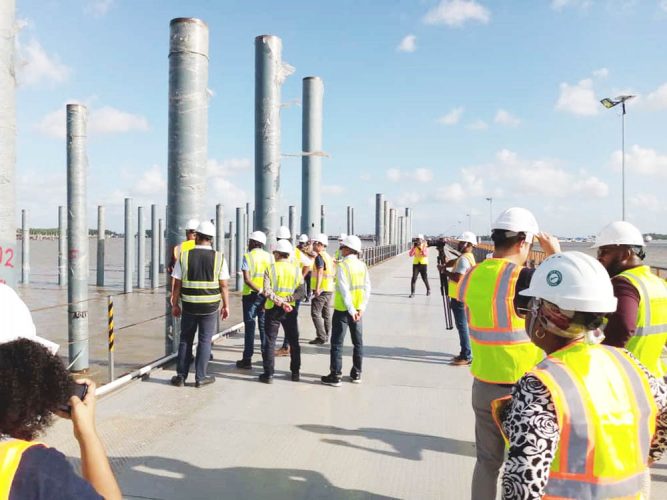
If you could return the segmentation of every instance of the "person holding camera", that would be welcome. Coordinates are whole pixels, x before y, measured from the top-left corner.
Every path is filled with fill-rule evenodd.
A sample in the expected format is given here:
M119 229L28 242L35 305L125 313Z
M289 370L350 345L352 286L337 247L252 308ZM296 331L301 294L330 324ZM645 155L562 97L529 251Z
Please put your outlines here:
M89 380L79 380L75 384L57 354L59 345L37 336L28 308L10 287L0 283L0 498L15 498L48 499L53 498L102 499L121 499L122 495L95 427L95 383ZM82 479L62 453L34 439L52 424L54 414L72 420L74 436L80 446Z
M413 241L413 245L409 252L409 256L413 258L413 266L411 282L411 292L409 297L413 299L415 292L415 287L417 279L420 275L426 287L426 295L430 296L430 287L427 274L428 258L428 245L422 234L419 234Z

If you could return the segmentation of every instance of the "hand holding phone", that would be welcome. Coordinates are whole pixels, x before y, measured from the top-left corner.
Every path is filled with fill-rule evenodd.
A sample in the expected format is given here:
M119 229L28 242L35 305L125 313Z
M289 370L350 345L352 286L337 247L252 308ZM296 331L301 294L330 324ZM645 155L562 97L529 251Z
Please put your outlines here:
M84 400L88 392L88 384L84 383L78 383L72 380L70 390L70 396L76 396L82 401ZM67 414L67 415L71 415L72 408L68 401L68 404L64 404L59 407L59 410Z

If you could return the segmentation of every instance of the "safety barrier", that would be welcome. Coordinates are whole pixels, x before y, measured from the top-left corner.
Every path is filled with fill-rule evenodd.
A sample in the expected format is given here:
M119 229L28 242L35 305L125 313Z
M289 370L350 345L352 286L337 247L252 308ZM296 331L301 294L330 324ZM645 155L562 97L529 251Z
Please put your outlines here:
M368 247L362 248L360 258L370 267L378 264L402 253L408 251L411 245L410 241L405 243Z

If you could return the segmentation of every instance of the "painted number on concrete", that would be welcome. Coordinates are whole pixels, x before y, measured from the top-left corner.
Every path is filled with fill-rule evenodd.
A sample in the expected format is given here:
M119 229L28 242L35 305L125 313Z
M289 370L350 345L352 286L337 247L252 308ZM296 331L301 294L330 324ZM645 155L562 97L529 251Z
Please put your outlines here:
M14 255L14 251L12 248L8 248L4 249L0 246L0 265L5 267L12 268L14 267L13 261Z
M72 312L72 317L73 319L77 319L86 318L87 316L87 311L74 311L76 312Z

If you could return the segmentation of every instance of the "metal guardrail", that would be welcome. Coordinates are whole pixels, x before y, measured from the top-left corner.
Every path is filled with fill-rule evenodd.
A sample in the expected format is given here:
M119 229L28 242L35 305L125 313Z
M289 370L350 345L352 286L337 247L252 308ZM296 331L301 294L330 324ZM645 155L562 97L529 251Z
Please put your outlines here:
M371 267L409 250L412 243L408 242L406 243L369 247L362 248L360 259L366 263L370 267Z

